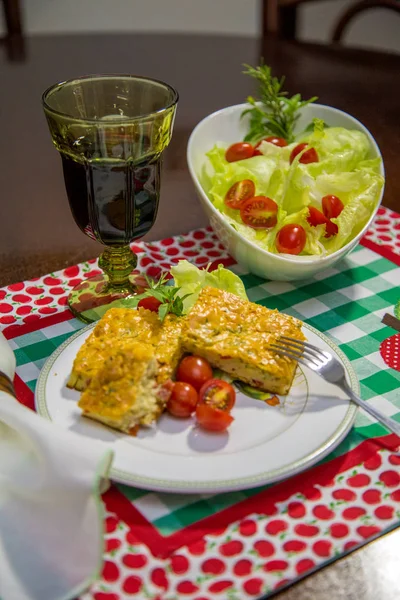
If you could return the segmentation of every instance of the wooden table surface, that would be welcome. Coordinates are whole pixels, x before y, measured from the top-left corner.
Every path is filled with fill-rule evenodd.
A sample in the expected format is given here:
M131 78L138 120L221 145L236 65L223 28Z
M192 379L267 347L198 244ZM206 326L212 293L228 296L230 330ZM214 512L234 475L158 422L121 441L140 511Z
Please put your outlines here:
M258 64L261 55L277 74L286 74L288 91L308 97L318 94L320 102L340 108L360 119L373 134L384 156L387 178L384 204L400 212L400 129L399 108L400 86L400 56L355 50L269 41L263 44L257 40L245 38L165 35L78 35L37 37L28 40L26 62L8 64L4 53L0 54L0 157L0 285L34 277L98 255L102 247L81 233L71 217L65 192L60 160L51 142L41 107L41 92L54 82L89 73L129 72L166 80L178 89L180 98L173 140L165 158L160 208L156 224L145 239L157 239L207 225L207 221L197 200L186 166L186 146L191 130L206 115L225 106L242 102L253 89L251 80L241 74L243 63ZM325 600L329 597L339 600L398 600L400 587L400 531L397 530L323 569L278 595L284 600Z

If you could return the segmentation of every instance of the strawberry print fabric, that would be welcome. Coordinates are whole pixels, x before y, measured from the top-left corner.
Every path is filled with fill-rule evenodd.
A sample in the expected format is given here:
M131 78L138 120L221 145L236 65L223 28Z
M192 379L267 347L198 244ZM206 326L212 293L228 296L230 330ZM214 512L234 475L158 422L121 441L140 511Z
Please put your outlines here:
M265 513L252 513L181 548L164 560L155 557L125 522L120 520L117 513L108 511L105 522L106 532L106 551L102 578L80 600L118 600L126 598L147 598L153 600L174 600L181 597L190 600L213 600L217 598L233 600L253 599L277 590L334 557L338 557L398 524L400 517L400 456L388 450L366 447L361 451L367 457L358 465L338 474L333 478L314 485L311 479L301 492L295 493L269 506Z
M0 289L0 326L10 325L17 322L30 323L44 316L64 311L67 303L67 295L72 288L87 279L101 273L98 267L98 259L94 259L42 277L10 285ZM138 271L155 278L182 259L188 260L200 267L204 266L217 260L219 263L230 264L234 263L210 227L206 229L191 232L183 236L177 236L151 243L140 243L132 245L132 249L138 256Z
M400 215L389 209L381 206L378 210L376 218L366 233L362 241L363 245L375 251L396 263L400 265Z
M385 363L392 368L400 372L400 334L396 334L388 338L381 343L380 348L380 352Z
M398 253L400 246L400 216L393 211L384 207L380 207L378 211L372 227L368 231L366 235L370 241L376 243L377 245L384 246L393 252Z

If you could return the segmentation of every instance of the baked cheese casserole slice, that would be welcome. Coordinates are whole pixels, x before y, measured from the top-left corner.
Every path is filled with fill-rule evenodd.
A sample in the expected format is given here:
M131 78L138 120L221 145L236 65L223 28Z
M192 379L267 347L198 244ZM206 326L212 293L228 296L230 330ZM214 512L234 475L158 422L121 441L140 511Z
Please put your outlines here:
M166 401L165 390L157 382L158 361L155 357L154 347L150 344L129 339L120 346L114 347L114 351L108 356L81 396L78 405L82 410L84 415L129 434L136 434L137 428L141 425L150 425L159 417L165 406Z
M181 343L180 338L183 319L168 314L162 324L157 313L141 308L137 310L120 308L113 308L108 310L102 318L96 325L93 331L79 350L73 364L73 368L67 386L80 391L86 389L89 384L108 358L112 355L117 344L119 348L134 341L152 345L155 351L155 357L159 365L157 376L157 382L161 383L172 377L182 355Z
M242 299L233 294L215 288L205 287L201 292L198 299L186 319L182 334L182 343L186 351L203 357L208 360L210 364L255 387L282 395L287 395L291 386L297 364L294 360L278 355L270 348L270 344L278 341L282 334L300 340L306 340L300 328L302 323L295 318Z

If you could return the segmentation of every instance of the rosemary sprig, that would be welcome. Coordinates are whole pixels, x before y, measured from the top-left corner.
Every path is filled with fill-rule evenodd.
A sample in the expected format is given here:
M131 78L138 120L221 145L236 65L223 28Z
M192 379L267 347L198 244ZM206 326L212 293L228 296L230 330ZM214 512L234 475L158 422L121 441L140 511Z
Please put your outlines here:
M272 75L270 66L263 64L255 68L249 65L244 65L246 69L243 74L251 76L258 82L261 105L257 105L257 100L250 95L247 100L251 107L242 112L242 116L250 114L250 131L243 140L251 142L257 142L269 135L274 135L284 138L289 143L294 142L294 128L299 116L299 109L315 101L317 97L302 101L300 94L289 97L287 92L283 90L285 78L279 79Z

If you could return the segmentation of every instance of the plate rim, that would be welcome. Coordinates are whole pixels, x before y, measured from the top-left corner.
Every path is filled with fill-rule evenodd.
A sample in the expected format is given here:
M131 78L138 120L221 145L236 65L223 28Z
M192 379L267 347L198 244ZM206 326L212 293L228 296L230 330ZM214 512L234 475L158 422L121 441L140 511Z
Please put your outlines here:
M340 424L327 440L312 452L286 466L262 472L257 475L213 482L201 480L197 481L175 481L135 475L130 472L111 467L110 478L115 482L144 489L160 492L181 493L221 493L229 491L237 491L270 484L292 476L309 468L332 452L347 435L354 423L359 407L349 399L349 405L344 417ZM55 362L67 347L83 334L95 327L96 323L92 323L80 329L63 342L47 359L40 372L36 383L34 400L36 412L49 421L53 422L47 407L45 390L50 371ZM342 362L349 379L351 389L359 395L361 385L349 360L339 347L327 336L310 325L303 322L303 327L316 335L331 347Z

